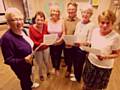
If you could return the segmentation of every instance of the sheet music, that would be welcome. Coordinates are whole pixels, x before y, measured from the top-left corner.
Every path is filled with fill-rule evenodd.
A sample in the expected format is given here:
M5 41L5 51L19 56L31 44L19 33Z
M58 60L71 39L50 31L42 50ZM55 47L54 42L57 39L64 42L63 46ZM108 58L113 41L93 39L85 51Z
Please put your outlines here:
M37 47L36 46L35 50L33 50L31 55L33 56L39 48L43 45L44 45L46 44L42 43Z
M32 53L31 55L34 55L39 48L43 45L50 45L54 44L57 38L57 34L48 34L44 35L43 39L43 43L42 43L37 47L36 48Z
M76 38L75 42L82 43L86 42L86 36L81 34L78 35L80 36L76 36Z
M101 51L99 49L91 48L87 46L81 46L82 49L90 53L92 53L96 55L101 55Z
M54 44L57 39L58 35L57 37L57 34L46 34L45 36L44 34L43 43L46 45L50 45Z
M74 42L76 38L74 35L65 35L63 39L64 39L65 43L70 45L74 45Z

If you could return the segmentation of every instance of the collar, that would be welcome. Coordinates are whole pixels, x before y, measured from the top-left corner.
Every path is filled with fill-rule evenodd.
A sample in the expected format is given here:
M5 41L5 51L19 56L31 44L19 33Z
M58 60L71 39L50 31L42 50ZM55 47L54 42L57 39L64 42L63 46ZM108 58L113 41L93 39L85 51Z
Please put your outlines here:
M75 21L79 18L76 17L72 18L67 17L67 21Z

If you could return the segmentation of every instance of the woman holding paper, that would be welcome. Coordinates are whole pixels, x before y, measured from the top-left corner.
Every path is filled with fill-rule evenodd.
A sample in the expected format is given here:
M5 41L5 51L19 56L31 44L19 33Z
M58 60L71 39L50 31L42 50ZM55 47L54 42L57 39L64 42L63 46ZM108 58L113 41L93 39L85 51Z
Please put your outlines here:
M82 88L85 90L101 90L106 89L108 84L111 73L113 66L115 58L118 58L116 57L120 56L120 35L114 31L113 32L113 27L112 27L116 19L115 14L108 10L107 10L103 12L98 16L98 19L99 27L93 30L90 42L91 44L91 48L95 48L101 51L101 54L97 55L94 53L89 53L88 58L88 60L86 60L85 68L83 74L84 87Z
M29 28L29 34L31 39L33 40L34 44L34 49L33 47L34 51L39 45L41 45L42 42L43 44L43 36L46 34L48 34L47 27L47 25L45 23L45 16L43 12L40 11L36 13L33 19L33 26L32 24ZM47 77L50 77L50 72L49 71L50 67L49 63L50 64L49 60L50 56L49 53L49 49L47 45L44 45L40 46L40 47L35 53L35 59L39 67L39 76L41 81L45 80L44 79L44 77L42 73L42 63L43 61L45 65L47 70L46 73L47 73Z
M52 5L50 8L50 19L48 21L48 33L51 34L56 34L57 35L57 39L54 44L50 46L50 53L53 67L53 71L52 72L56 74L58 76L59 76L59 72L60 66L61 56L64 45L63 40L64 32L65 34L63 23L61 19L60 18L60 10L58 6L59 5Z
M73 51L74 53L74 59L73 61L74 69L75 79L73 79L72 77L71 80L75 80L76 79L78 82L80 82L83 69L83 67L86 57L87 52L84 51L81 46L84 45L82 46L86 45L85 46L89 45L89 38L92 31L95 25L91 22L90 17L92 16L93 12L93 10L91 6L87 6L89 7L83 8L81 13L82 17L81 21L77 23L76 28L74 35L76 36L75 46L73 50L75 51Z

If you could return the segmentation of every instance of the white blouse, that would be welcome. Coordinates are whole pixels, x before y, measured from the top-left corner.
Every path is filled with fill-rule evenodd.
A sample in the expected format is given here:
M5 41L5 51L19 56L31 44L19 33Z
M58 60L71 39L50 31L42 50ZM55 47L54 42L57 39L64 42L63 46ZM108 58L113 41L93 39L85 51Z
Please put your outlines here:
M114 31L110 32L108 35L104 36L101 35L99 30L101 29L97 28L92 32L91 43L91 47L94 48L99 49L100 50L102 55L110 55L112 52L112 50L116 50L120 49L120 35ZM96 55L92 53L91 54L90 52L88 57L91 63L96 66L103 68L112 68L114 63L114 59L102 60L102 61L98 59Z

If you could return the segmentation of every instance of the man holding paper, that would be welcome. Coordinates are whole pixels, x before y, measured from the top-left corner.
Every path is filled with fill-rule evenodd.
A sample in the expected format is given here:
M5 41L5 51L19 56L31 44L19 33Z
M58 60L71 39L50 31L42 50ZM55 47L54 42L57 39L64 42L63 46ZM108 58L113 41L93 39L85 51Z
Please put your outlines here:
M73 51L73 47L72 46L74 42L74 38L73 40L74 36L73 36L75 29L76 25L79 20L79 18L77 16L77 4L74 2L69 2L67 5L67 10L68 16L69 17L65 18L64 22L65 26L65 34L64 39L65 43L64 54L65 65L66 63L67 68L66 72L65 77L68 78L70 77L72 64L73 58L73 53L72 55Z

